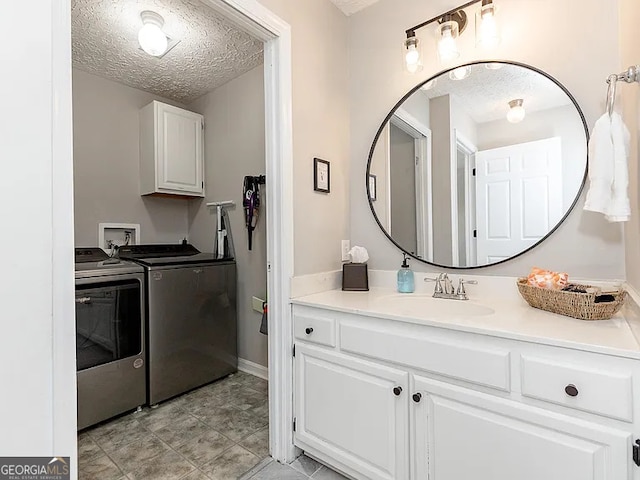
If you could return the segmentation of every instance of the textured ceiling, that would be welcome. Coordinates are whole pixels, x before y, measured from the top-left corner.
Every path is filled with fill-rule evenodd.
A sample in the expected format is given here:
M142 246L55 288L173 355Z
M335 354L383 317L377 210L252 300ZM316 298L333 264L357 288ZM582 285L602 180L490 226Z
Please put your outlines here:
M72 37L73 65L81 70L186 104L234 78L261 64L263 60L263 43L241 31L217 13L197 0L72 0ZM153 57L140 50L136 35L142 25L139 13L144 10L152 10L162 15L165 21L163 31L170 37L181 41L162 58Z
M486 69L484 65L474 65L470 75L465 80L451 80L448 74L440 75L432 88L427 90L419 90L430 98L449 94L458 100L459 105L463 107L476 123L483 123L504 118L509 109L508 102L514 99L523 99L523 106L528 113L571 104L570 98L553 82L546 77L530 69L508 64L504 64L501 69L495 70Z
M380 0L330 0L348 16L353 14L373 4L378 2Z

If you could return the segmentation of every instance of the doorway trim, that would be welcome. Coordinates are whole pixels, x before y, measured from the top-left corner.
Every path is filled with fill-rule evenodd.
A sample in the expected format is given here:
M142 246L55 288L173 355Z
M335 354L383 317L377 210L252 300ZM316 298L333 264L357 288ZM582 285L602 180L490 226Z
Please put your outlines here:
M414 139L416 159L415 164L416 219L417 241L417 256L429 262L433 262L433 226L432 209L433 202L431 189L432 167L431 147L432 143L432 133L430 128L403 108L399 107L390 119L390 123L399 128ZM391 229L387 230L391 235ZM389 154L387 158L391 159Z
M288 463L295 458L292 427L293 399L292 323L290 300L290 283L293 270L293 174L291 40L291 26L255 0L204 0L203 2L252 35L264 41L266 166L268 185L266 189L267 243L267 287L269 295L269 395L270 453L276 460ZM52 349L53 357L53 408L54 445L75 445L76 388L69 388L75 384L75 322L73 296L73 207L71 67L71 51L70 0L57 0L52 18L52 38L53 56L60 62L53 62L53 80L52 151L53 155L52 212L55 222L53 250L53 298L61 298L59 305L54 300ZM77 470L77 453L68 451L73 460L73 469Z
M248 33L264 42L264 50L266 169L267 185L266 191L267 243L267 287L269 302L269 331L268 340L269 362L269 439L271 456L281 462L289 463L295 459L296 450L293 444L293 397L292 320L290 298L290 284L293 273L293 153L292 110L291 26L255 0L203 0L206 4L226 17Z

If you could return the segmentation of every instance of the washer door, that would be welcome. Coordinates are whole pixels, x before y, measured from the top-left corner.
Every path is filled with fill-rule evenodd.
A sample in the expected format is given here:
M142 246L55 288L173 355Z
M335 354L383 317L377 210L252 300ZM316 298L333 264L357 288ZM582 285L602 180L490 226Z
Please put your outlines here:
M140 354L142 350L142 323L141 286L139 280L131 279L81 285L76 285L76 333L77 371L82 370Z

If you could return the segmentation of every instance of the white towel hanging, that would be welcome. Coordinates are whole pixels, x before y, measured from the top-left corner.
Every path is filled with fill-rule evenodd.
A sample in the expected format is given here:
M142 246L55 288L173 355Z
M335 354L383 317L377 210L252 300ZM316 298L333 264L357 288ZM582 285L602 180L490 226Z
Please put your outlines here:
M610 117L608 111L596 121L589 144L589 176L590 184L584 208L585 210L603 213L609 222L614 222L628 221L630 216L630 204L627 193L628 183L628 156L630 135L619 114L613 111Z

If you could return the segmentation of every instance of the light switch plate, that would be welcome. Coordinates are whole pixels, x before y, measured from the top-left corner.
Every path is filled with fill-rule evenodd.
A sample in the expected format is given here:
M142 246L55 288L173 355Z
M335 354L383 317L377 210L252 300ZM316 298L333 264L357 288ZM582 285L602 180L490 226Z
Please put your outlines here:
M342 240L341 243L341 260L344 261L349 261L350 259L349 251L350 249L350 240Z

